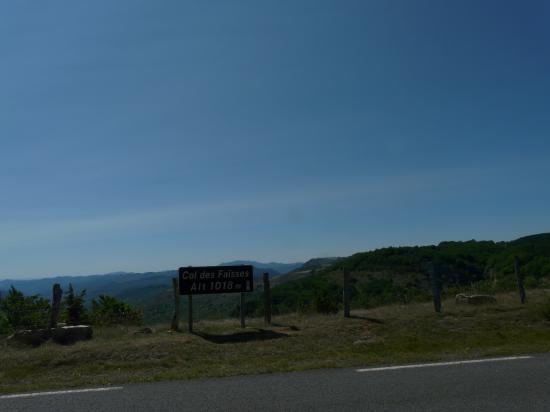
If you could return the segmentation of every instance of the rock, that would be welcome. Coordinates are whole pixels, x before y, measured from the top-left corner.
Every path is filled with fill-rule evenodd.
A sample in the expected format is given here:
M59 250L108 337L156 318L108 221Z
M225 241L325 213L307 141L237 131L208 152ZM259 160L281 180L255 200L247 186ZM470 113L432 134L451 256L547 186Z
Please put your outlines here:
M78 341L88 340L92 339L93 333L92 327L87 325L78 325L74 326L68 326L60 327L52 329L52 338L56 343L65 344L72 344Z
M455 297L455 302L458 304L470 304L474 305L489 304L496 304L497 300L494 296L488 295L475 295L457 294Z
M51 335L51 329L36 329L34 330L23 330L15 332L15 333L7 338L8 344L23 344L32 346L36 347L47 341Z
M138 330L139 331L134 332L134 334L152 334L153 332L153 330L151 328L147 327L143 328Z
M470 298L466 295L461 293L462 294L457 294L455 297L455 303L460 304L464 303L468 303L468 298Z
M39 346L51 338L54 341L61 344L70 344L79 341L92 339L93 333L92 326L82 325L76 326L66 326L49 329L21 330L16 332L7 339L8 344L23 344L36 347Z

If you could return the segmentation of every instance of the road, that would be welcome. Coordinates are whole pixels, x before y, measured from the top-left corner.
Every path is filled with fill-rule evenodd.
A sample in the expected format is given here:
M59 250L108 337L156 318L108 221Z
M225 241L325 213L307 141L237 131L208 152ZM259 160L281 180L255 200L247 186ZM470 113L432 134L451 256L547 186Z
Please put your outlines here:
M0 396L0 411L208 411L317 411L550 411L550 355L536 355L532 357L489 360L475 363L427 364L404 368L344 369L322 370L304 372L198 380L135 384L112 388L96 388L92 391L45 394L41 393L10 396Z

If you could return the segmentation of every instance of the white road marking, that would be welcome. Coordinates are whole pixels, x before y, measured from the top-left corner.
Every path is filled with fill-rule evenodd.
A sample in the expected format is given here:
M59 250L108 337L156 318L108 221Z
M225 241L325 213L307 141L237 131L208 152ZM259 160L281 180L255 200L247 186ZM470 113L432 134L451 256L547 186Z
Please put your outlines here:
M28 393L8 395L4 395L0 396L0 399L6 399L21 398L43 396L59 395L72 394L94 392L101 392L119 390L123 389L123 387L104 387L102 388L94 388L86 389L70 390L58 391L44 392Z
M416 364L396 366L380 367L368 368L362 369L358 369L357 372L372 372L390 370L406 369L445 366L467 364L471 364L489 362L506 361L527 359L531 359L533 356L513 356L515 357L510 357L492 358L461 361L457 361L434 363Z

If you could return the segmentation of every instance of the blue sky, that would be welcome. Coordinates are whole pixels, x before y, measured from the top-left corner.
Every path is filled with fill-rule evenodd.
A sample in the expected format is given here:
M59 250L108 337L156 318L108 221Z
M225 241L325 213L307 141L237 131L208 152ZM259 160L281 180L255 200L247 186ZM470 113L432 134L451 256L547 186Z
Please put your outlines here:
M438 243L442 240L490 239L503 240L550 230L550 4L545 1L317 1L59 1L37 2L20 0L0 4L0 278L168 269L245 258L260 260L294 261L323 256L345 255L384 246Z

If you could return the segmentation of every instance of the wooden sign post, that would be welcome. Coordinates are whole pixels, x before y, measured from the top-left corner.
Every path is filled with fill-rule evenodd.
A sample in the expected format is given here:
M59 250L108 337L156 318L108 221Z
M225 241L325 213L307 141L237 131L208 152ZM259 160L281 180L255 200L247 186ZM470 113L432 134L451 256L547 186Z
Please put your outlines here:
M344 317L349 319L350 315L350 298L349 277L349 272L346 268L342 268L343 274L343 280L344 284L343 289L343 295Z
M430 277L432 285L433 299L434 305L434 309L436 313L441 313L441 283L440 274L438 268L434 262L429 262L428 267L428 273Z
M61 305L62 291L61 286L57 283L53 285L52 298L52 305L50 321L49 326L51 328L56 328L60 310Z
M171 325L171 330L174 331L179 331L179 324L180 302L180 298L178 286L178 279L174 278L172 278L173 293L174 301L174 312Z
M522 275L521 275L519 258L516 256L514 260L514 269L517 281L518 288L520 299L521 304L525 304L526 300L526 293L524 288L523 279Z
M242 291L240 294L240 324L241 328L245 328L245 295Z
M264 296L264 320L266 325L271 325L272 310L271 293L269 277L269 273L263 273Z
M188 298L188 331L189 333L193 333L193 318L192 299L192 295L189 295Z

